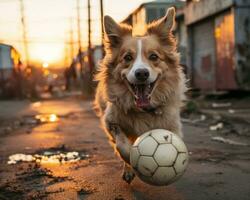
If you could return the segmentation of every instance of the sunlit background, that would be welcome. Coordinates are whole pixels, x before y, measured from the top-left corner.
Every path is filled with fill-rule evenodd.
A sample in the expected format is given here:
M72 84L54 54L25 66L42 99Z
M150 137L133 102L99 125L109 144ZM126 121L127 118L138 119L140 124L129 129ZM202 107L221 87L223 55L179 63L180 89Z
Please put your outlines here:
M76 55L78 50L77 23L77 0L23 0L24 8L24 17L26 24L26 29L29 59L32 64L37 64L45 66L49 66L60 67L68 64L72 54ZM21 54L24 61L25 59L25 55L23 41L21 15L21 0L0 0L0 43L6 43L14 46ZM103 0L104 13L112 16L115 20L120 21L124 19L127 15L143 2L148 2L144 0ZM100 3L100 0L91 0L91 12L92 32L91 36L93 45L97 45L101 43ZM87 47L88 40L87 15L87 0L79 0L80 6L81 44L83 48Z

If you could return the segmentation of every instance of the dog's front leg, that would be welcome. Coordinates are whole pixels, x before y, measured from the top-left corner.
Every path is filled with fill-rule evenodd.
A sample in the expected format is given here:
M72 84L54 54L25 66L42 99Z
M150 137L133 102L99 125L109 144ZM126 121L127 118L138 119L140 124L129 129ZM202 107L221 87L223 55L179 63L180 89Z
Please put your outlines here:
M122 131L118 124L110 124L109 126L109 130L112 132L115 137L115 141L116 149L120 155L123 160L127 163L130 164L130 152L131 144L125 133Z
M131 183L135 176L135 175L130 165L130 152L131 144L129 140L118 125L114 124L110 125L110 131L112 131L115 136L116 149L120 155L123 160L125 161L124 164L123 173L122 177L124 181L125 181L129 184Z

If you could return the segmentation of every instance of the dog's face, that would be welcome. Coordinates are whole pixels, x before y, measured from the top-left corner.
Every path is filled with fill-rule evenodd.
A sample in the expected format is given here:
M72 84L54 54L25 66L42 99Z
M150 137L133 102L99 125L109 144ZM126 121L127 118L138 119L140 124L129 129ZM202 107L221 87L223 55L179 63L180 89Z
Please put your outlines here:
M178 61L178 57L175 50L176 49L175 40L173 40L172 29L174 24L175 12L172 7L163 18L147 26L147 32L140 36L133 36L131 27L119 25L111 18L107 16L104 20L106 47L107 59L113 63L112 74L112 78L118 83L122 82L127 89L133 97L134 101L134 105L138 108L145 109L152 107L161 101L160 99L168 90L164 84L168 84L167 88L172 86L170 85L176 80L178 71L176 65ZM166 91L163 91L164 87Z
M143 37L133 37L129 38L122 44L119 56L120 61L117 66L120 70L121 76L130 91L135 99L136 106L140 108L145 108L150 106L150 99L154 89L157 81L160 77L165 66L160 65L164 65L164 61L162 64L163 56L161 51L161 47L159 43L156 39L151 36L147 36Z

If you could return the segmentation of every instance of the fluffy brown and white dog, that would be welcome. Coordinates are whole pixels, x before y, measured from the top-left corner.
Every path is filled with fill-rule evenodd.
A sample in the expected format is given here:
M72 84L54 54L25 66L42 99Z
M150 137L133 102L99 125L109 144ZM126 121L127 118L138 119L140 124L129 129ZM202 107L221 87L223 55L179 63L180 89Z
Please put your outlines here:
M164 17L148 25L144 33L139 36L132 33L132 27L124 24L118 24L109 16L104 16L105 40L105 50L106 54L101 64L100 69L96 77L98 83L94 105L94 107L101 119L102 125L108 135L113 143L116 150L125 162L124 167L123 179L129 183L133 180L134 175L129 165L129 160L130 148L136 138L145 132L154 129L166 129L182 136L180 117L180 110L186 89L184 75L179 64L179 55L176 49L176 41L172 33L175 19L175 9L170 7Z

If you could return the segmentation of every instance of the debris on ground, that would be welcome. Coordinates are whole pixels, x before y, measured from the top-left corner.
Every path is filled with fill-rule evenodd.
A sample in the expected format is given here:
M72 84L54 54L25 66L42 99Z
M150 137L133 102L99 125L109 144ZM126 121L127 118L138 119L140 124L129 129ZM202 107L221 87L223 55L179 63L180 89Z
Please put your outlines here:
M232 106L233 105L229 102L225 102L227 103L212 103L212 107L215 108L223 108Z
M88 195L94 192L90 190L80 189L81 190L77 191L78 195L81 197Z
M0 187L0 199L14 199L12 200L19 199L46 199L50 194L59 193L64 191L64 189L60 187L58 188L48 188L51 186L59 184L64 182L71 181L71 178L64 176L56 176L51 170L38 167L38 164L31 164L27 165L23 165L15 175L15 179L5 181ZM6 198L2 198L2 196L5 197Z
M226 160L227 156L228 155L223 152L207 148L196 148L198 149L193 149L192 152L189 152L190 155L192 155L192 158L197 161L202 162L212 162L216 163L220 162L224 160Z
M234 109L230 109L229 108L228 113L233 114L235 113L235 110Z
M216 131L222 129L223 129L224 125L222 122L220 122L216 124L209 127L209 130L212 131Z
M224 138L220 136L215 136L217 137L212 137L212 139L211 140L219 142L228 144L232 145L245 146L250 146L247 144L242 142L238 142L233 140Z
M194 119L183 118L181 119L182 121L183 122L192 123L192 124L204 121L207 119L206 115L202 114L202 115L199 116L201 117Z
M9 156L9 158L7 162L9 164L16 164L20 162L34 162L42 164L60 164L76 162L83 159L89 158L89 156L88 154L80 153L76 151L71 151L67 152L66 153L65 148L61 148L63 151L58 150L58 148L51 148L53 149L46 150L44 151L39 154L37 153L33 155L29 154L24 154L20 153L14 154Z
M198 107L195 101L190 101L186 104L185 109L186 107L185 111L191 113L197 112L198 111Z

